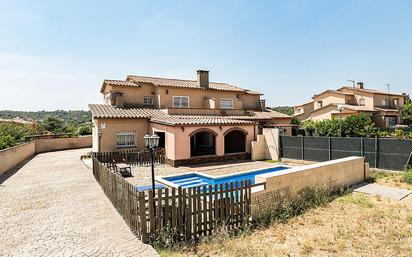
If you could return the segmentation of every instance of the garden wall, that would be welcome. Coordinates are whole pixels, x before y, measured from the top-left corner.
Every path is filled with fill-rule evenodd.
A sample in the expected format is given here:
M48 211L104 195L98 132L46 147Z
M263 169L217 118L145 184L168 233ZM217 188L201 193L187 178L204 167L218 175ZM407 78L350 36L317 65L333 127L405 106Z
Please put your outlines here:
M92 136L83 136L79 137L45 139L36 139L36 153L41 153L53 151L63 150L70 149L87 148L92 147Z
M299 191L305 188L325 185L330 186L334 189L346 186L357 184L366 180L369 176L369 164L365 163L364 158L354 156L303 166L297 167L272 173L257 175L255 179L256 183L266 183L266 189L261 191L252 193L252 215L259 215L271 209L282 200L295 197Z
M13 147L5 149L0 151L0 175L1 175L17 166L24 161L29 158L36 154L41 153L61 150L83 148L88 148L92 146L92 136L81 136L83 137L63 138L41 139L36 139L33 141Z
M13 147L3 150L0 151L0 175L12 169L21 163L35 154L35 150L36 146L34 141L27 143Z

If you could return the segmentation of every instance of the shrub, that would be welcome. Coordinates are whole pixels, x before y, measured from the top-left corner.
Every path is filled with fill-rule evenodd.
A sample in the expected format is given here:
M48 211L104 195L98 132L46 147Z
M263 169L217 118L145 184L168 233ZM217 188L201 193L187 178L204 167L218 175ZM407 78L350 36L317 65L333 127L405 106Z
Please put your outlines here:
M403 173L401 181L408 184L412 184L412 169L411 169L407 171L406 171Z
M14 138L10 135L6 135L4 136L0 136L0 150L2 150L16 145L17 144L15 138Z
M92 129L91 125L83 124L85 125L81 125L78 129L77 133L80 135L91 135L92 133Z

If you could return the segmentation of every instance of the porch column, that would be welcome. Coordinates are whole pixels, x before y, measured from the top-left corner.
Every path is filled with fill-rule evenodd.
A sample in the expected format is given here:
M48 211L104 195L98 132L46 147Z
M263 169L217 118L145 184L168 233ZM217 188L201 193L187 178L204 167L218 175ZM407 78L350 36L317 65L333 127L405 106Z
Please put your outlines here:
M223 156L224 154L224 136L222 132L220 131L216 137L216 155L219 156Z

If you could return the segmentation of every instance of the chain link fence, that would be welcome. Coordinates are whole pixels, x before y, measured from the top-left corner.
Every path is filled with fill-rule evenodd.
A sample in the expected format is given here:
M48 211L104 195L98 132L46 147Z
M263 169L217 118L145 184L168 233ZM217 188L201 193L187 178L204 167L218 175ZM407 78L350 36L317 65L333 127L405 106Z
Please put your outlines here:
M404 170L412 165L412 140L407 140L376 138L358 138L336 137L317 137L295 136L280 136L280 143L281 157L286 158L320 162L352 156L363 156L370 165L369 167L392 170Z

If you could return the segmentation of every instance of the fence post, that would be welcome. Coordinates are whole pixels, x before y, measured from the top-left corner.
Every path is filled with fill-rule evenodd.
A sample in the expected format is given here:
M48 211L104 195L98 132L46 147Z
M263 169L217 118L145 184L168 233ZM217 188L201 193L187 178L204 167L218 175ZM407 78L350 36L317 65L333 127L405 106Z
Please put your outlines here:
M361 143L361 156L364 157L365 157L365 151L364 138L361 138L360 145Z
M329 156L329 160L332 160L332 139L330 136L328 139L328 144Z
M379 144L378 137L375 137L375 168L378 168L379 164Z
M302 160L305 160L304 151L304 138L302 135L301 140L301 152Z

